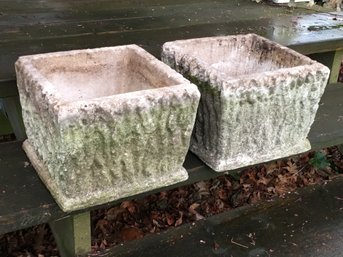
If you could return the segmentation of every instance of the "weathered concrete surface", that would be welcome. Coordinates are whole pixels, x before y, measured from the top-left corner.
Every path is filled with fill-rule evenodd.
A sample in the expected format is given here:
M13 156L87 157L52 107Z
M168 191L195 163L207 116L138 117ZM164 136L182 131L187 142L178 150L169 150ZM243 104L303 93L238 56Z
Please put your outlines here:
M329 75L328 68L292 50L253 34L235 36L204 38L177 41L165 43L163 47L162 60L178 71L197 85L201 93L201 98L198 110L197 118L190 149L212 168L217 171L223 171L238 168L304 152L310 149L310 145L307 139L310 127L314 120L319 101L324 91Z
M18 86L28 140L24 144L24 149L40 176L65 212L102 203L185 180L188 176L182 165L188 149L200 95L197 87L170 68L137 46L136 45L53 53L21 57L16 64Z
M343 176L326 184L313 187L307 187L289 195L284 199L280 199L275 202L266 203L256 206L238 208L191 224L181 226L177 228L168 230L158 235L148 235L143 239L126 243L122 246L114 247L111 252L92 256L107 257L113 256L120 257L138 256L143 257L159 256L172 257L177 256L200 257L218 256L223 257L341 257L343 252Z

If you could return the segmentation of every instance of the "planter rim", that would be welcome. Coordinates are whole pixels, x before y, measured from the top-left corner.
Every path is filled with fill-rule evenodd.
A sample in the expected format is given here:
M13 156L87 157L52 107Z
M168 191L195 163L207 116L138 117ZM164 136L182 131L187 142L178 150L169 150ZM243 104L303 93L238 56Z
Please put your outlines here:
M73 109L87 105L96 106L101 103L116 103L116 106L121 107L121 102L131 100L155 98L159 95L171 94L174 92L182 91L201 96L196 85L193 84L167 65L137 45L133 44L127 45L75 50L28 55L19 57L15 64L16 69L23 68L26 78L30 79L36 87L39 87L42 94L50 95L44 99L59 120L63 119L69 116L73 116L77 110ZM91 98L86 100L82 99L69 102L63 102L63 98L59 96L58 90L34 64L35 61L42 59L48 59L56 57L67 57L87 53L95 54L98 52L104 52L119 51L122 50L131 50L146 60L147 65L151 65L164 75L170 77L172 76L176 83L169 86L159 87L140 90Z
M187 63L194 64L201 70L202 76L206 80L217 81L209 86L220 91L225 90L229 88L234 91L241 90L242 88L238 88L234 85L241 81L243 85L247 85L254 81L258 81L274 77L281 77L287 74L303 74L305 69L308 72L317 72L319 69L326 73L330 73L330 69L324 65L305 56L289 48L253 33L248 34L243 34L212 37L206 37L173 41L167 42L163 45L163 49L168 48L168 51L181 54L181 60L187 60ZM239 37L255 37L259 40L275 46L291 55L299 57L307 63L290 67L281 68L271 71L255 72L255 73L239 75L235 76L225 75L215 68L211 67L208 63L202 60L195 55L183 52L181 44L204 41L209 42L217 41L219 39L224 41L232 38L236 38ZM251 89L245 86L246 91L247 90ZM269 87L275 86L274 84ZM248 82L250 83L243 83Z

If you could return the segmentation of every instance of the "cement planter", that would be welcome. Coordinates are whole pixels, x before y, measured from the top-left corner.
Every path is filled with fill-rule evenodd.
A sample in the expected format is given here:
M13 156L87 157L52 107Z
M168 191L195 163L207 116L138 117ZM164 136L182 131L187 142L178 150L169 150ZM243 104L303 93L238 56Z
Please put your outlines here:
M188 149L200 96L197 87L170 68L137 46L136 45L52 53L20 57L16 64L17 79L25 126L28 139L24 144L24 149L39 175L63 210L70 211L103 203L186 180L188 176L182 165Z
M184 40L165 43L163 47L162 60L196 84L200 90L201 96L194 132L192 136L190 149L207 164L216 171L223 171L242 167L292 155L307 151L311 148L307 136L315 117L319 102L327 82L329 74L328 68L292 50L263 38L254 34Z

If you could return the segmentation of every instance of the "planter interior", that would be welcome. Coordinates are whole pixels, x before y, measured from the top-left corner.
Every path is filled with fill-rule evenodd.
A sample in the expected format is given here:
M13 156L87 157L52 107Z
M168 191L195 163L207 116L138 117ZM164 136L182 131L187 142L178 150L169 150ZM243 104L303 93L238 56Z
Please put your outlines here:
M196 84L200 90L201 96L195 127L191 142L191 150L212 168L218 171L225 171L285 157L307 151L310 147L307 136L315 117L319 101L324 91L329 75L328 68L292 50L254 34L206 38L174 41L165 43L163 47L162 60Z
M24 144L24 149L41 178L64 211L70 211L104 203L185 180L188 176L182 165L187 152L200 96L197 87L170 68L137 46L125 46L52 53L21 57L16 64L18 86L28 140Z

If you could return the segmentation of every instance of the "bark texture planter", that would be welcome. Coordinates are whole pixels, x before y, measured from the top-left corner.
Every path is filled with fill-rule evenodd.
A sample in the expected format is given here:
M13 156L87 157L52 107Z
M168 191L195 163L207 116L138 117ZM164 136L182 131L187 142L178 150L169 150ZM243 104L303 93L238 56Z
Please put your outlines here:
M329 72L328 68L292 50L263 38L254 34L184 40L164 43L161 59L197 85L201 93L201 97L194 132L192 136L190 149L212 168L217 171L224 171L301 153L310 149L310 142L306 139L318 108L318 104L328 80Z
M198 88L166 65L135 45L52 53L20 57L16 64L17 79L25 126L28 139L24 144L24 149L41 178L64 211L70 211L103 203L186 180L188 176L182 165L188 149L200 95Z

